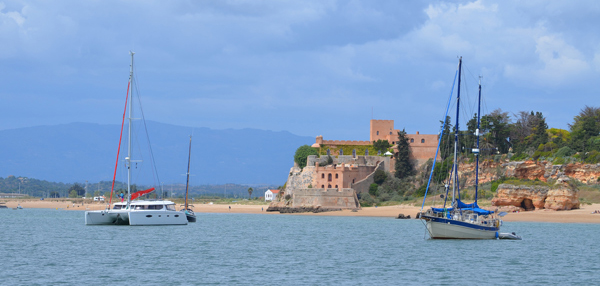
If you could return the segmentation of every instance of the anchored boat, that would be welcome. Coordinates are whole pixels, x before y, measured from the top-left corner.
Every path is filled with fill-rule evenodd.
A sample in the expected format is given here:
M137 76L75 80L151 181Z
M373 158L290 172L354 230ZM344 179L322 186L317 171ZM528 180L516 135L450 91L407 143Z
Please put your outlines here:
M478 185L479 151L479 137L481 101L481 84L479 81L479 88L476 137L477 137L477 146L473 149L473 153L476 157L475 178L475 198L473 203L467 204L460 200L460 188L458 174L459 116L462 57L460 57L457 71L458 75L458 85L456 101L456 123L454 131L454 153L453 164L448 181L444 184L445 190L444 202L443 207L439 208L432 207L423 213L423 209L431 183L431 180L435 166L435 159L432 167L426 191L421 210L420 219L425 222L426 228L431 239L494 239L499 237L499 232L502 221L500 217L494 211L482 209L477 205ZM435 158L437 158L446 124L446 119L450 105L453 100L448 100L448 105L444 119L444 125L441 132ZM452 200L448 203L448 195L452 186Z
M132 142L133 100L132 83L134 70L133 65L134 53L130 51L131 60L130 72L124 113L115 168L113 179L109 204L109 208L98 211L85 211L85 225L186 225L188 222L185 212L176 210L175 202L162 200L136 200L137 198L154 191L154 187L149 189L132 193L132 186L131 182L132 174L132 163L136 163L141 161L132 159ZM128 149L125 161L127 169L127 201L115 203L111 210L111 206L119 157L123 128L127 111L129 111L128 124L129 129L128 136Z

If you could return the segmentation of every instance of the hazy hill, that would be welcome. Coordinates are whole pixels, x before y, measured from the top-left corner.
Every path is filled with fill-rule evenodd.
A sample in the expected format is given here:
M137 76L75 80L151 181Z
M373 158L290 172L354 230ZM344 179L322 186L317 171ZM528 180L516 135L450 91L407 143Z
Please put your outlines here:
M15 175L57 182L95 182L112 180L119 138L120 126L83 123L72 123L63 125L31 127L0 131L0 177ZM252 129L240 129L214 130L207 128L194 128L193 132L191 181L193 185L230 183L245 184L268 184L283 185L293 162L294 151L301 145L314 143L314 138L299 136L284 131L280 132ZM161 182L165 184L185 183L189 138L193 128L152 122L146 122ZM127 142L124 136L117 180L126 181L125 170L123 162ZM134 142L146 141L145 134L135 132ZM152 180L144 178L135 182L142 184L152 184ZM149 166L150 157L145 154L143 165Z

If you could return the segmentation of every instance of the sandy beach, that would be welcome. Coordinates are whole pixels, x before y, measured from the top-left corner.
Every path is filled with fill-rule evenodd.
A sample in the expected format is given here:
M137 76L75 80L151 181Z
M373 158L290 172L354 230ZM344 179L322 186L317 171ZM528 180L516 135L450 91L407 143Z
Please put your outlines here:
M192 209L197 213L243 213L256 214L279 215L298 215L339 216L378 217L397 217L399 214L410 215L413 219L420 210L420 207L408 205L401 205L377 207L365 207L355 212L348 210L318 213L280 214L277 212L266 212L267 205L219 204L195 204ZM502 220L510 222L520 221L537 222L576 223L600 223L600 214L591 214L596 210L600 210L600 204L594 204L590 205L584 205L579 209L567 211L558 211L542 210L514 213L508 213ZM20 205L24 208L45 208L61 210L100 210L106 208L106 204L97 203L83 204L74 204L68 201L10 200L4 204L9 208L14 208Z

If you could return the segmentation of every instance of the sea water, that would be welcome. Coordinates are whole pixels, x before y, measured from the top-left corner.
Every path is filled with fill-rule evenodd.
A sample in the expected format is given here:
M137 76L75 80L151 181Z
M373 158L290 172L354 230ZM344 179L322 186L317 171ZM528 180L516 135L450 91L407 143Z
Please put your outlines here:
M426 240L425 226L418 220L398 220L389 218L243 214L214 214L198 213L198 222L183 226L85 226L83 212L46 209L7 210L0 210L0 285L433 285L469 284L474 285L597 285L600 280L600 252L597 243L600 233L600 224L519 223L504 223L503 231L514 232L524 237L522 241L490 240L475 241L463 240Z

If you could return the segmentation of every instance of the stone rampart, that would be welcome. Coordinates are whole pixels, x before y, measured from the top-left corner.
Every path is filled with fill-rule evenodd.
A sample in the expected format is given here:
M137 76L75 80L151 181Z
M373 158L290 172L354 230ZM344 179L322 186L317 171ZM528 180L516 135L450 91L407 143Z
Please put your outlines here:
M322 209L359 209L360 205L357 198L356 193L353 189L319 189L312 188L308 189L298 189L293 191L291 207L294 208L316 207Z
M385 163L383 162L379 162L373 172L363 179L357 182L351 186L356 192L357 194L366 193L368 192L370 185L374 183L374 178L375 171L380 170L384 170L385 172Z
M322 146L330 146L349 145L371 145L373 144L369 141L346 140L323 140L322 143L319 144Z

